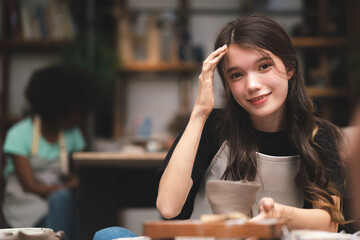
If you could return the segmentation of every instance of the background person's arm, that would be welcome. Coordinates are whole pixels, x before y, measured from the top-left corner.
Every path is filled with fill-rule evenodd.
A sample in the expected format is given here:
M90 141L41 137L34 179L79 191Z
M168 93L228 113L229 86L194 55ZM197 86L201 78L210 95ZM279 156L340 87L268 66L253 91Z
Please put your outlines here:
M69 187L75 187L79 184L76 176L71 176L68 181L62 184L54 184L50 185L48 184L40 183L34 178L34 174L28 158L21 156L16 155L12 155L12 159L15 169L17 176L24 191L36 194L43 197L46 197L50 195L54 192L62 188Z

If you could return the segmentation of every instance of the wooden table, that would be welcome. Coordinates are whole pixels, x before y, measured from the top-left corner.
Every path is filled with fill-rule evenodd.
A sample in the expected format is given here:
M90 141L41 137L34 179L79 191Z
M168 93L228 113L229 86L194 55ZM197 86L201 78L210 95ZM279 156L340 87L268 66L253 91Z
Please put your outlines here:
M150 153L134 153L112 152L78 152L73 154L73 158L77 166L102 166L125 167L159 167L166 155L166 152Z
M92 239L95 232L106 227L118 225L117 213L119 208L138 207L155 207L157 191L155 177L156 171L165 157L166 153L139 153L135 154L116 152L80 152L73 155L74 162L78 168L80 185L79 190L79 203L80 217L81 239L87 240Z
M146 221L143 226L144 230L144 236L148 236L154 239L171 239L177 237L208 237L231 238L257 237L263 239L280 239L282 236L282 227L286 224L278 222L274 219L261 224L257 223L241 222L232 220L230 221L226 221L207 223L203 223L199 220L191 220L183 221L179 220L169 221Z

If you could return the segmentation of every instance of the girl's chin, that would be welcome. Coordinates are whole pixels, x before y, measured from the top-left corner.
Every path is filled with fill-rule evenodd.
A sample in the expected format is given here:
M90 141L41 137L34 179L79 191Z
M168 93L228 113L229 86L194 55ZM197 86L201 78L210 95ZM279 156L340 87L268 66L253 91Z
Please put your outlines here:
M273 111L249 111L249 114L252 119L264 119L272 117L273 116L277 114Z

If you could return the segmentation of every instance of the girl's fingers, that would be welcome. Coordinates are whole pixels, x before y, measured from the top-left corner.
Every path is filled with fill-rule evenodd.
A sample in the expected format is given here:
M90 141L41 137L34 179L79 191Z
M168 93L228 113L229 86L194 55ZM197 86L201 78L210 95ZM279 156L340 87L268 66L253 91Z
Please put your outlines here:
M203 68L204 70L208 70L212 64L217 63L224 55L227 51L227 45L224 45L213 52L207 57L203 63Z
M208 56L208 58L204 61L201 75L200 75L203 79L207 79L212 77L215 70L216 66L221 59L227 52L227 47L225 44L223 47L219 48Z
M267 212L271 211L274 207L275 202L274 201L272 198L265 197L260 200L259 207L259 211L261 211L265 210Z
M274 208L275 201L271 198L265 197L260 200L258 207L258 215L254 217L250 220L248 221L254 222L267 218L271 216L271 213L270 213Z
M210 61L220 54L225 51L227 51L227 46L226 44L221 47L212 52L205 60L206 61Z
M249 222L257 222L266 218L266 214L265 214L262 212L261 211L258 215L250 219Z
M210 62L215 68L216 65L222 58L226 53L228 51L225 51L221 53L212 60Z

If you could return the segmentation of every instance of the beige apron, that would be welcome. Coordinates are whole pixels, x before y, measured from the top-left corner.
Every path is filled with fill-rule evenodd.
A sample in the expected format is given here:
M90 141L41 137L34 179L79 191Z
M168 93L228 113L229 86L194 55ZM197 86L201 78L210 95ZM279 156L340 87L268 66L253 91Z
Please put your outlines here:
M6 221L13 227L28 227L33 226L48 214L48 200L32 193L28 193L23 190L16 173L12 173L6 180L5 194L4 197L3 211ZM38 147L41 131L41 123L39 117L34 117L34 133L31 152L29 159L33 172L36 181L47 184L60 184L60 175L68 173L68 162L64 138L63 133L61 133L59 137L60 153L61 162L58 158L51 161L41 158L37 156Z
M304 201L303 191L298 189L295 184L295 177L299 170L300 162L300 156L287 156L283 157L264 155L266 154L257 153L258 159L258 174L256 177L255 181L260 183L261 187L256 196L256 200L253 206L253 211L252 215L255 216L258 214L258 210L257 205L261 198L266 197L271 197L278 203L284 204L290 206L302 208ZM220 180L227 166L228 153L229 151L227 142L225 141L220 148L208 167L200 186L194 202L194 209L190 219L200 219L202 214L211 214L212 212L205 193L206 182L210 180Z

